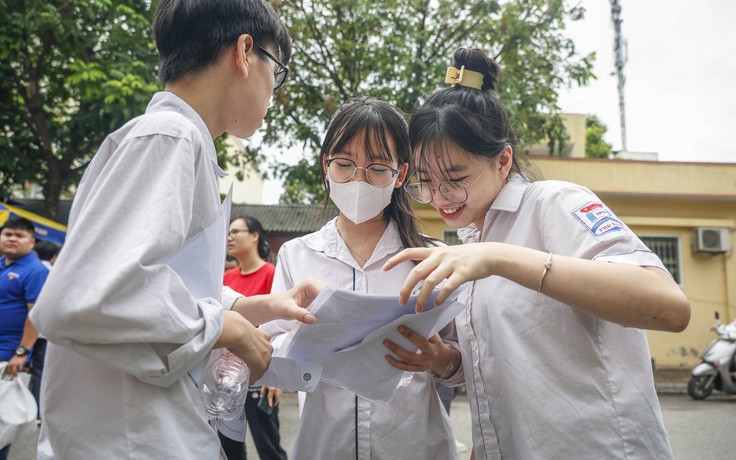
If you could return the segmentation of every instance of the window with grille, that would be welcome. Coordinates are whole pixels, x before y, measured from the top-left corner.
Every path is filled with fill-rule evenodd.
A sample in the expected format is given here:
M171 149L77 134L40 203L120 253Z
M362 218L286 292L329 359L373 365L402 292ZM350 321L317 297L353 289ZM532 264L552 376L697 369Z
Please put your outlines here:
M461 244L461 242L457 234L457 231L453 229L449 230L443 230L443 241L449 245L457 245Z
M643 243L662 260L663 263L678 284L681 284L681 269L679 236L639 236Z

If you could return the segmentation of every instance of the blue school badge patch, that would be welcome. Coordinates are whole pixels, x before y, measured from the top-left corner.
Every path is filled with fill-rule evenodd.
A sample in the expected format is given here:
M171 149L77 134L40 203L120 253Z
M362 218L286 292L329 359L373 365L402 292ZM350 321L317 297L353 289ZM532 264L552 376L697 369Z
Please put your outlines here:
M601 203L595 202L590 202L584 206L571 212L594 236L598 237L612 232L625 230L625 227L607 207Z

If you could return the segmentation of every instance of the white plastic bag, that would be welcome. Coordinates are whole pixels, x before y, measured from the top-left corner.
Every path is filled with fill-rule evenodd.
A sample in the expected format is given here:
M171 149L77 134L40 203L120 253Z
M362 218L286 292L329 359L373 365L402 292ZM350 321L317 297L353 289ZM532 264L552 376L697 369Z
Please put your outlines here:
M28 385L30 378L30 374L26 373L20 373L14 376L7 375L4 373L7 362L0 362L0 449L12 443L22 425L36 421L37 411L37 405L35 399L29 389Z

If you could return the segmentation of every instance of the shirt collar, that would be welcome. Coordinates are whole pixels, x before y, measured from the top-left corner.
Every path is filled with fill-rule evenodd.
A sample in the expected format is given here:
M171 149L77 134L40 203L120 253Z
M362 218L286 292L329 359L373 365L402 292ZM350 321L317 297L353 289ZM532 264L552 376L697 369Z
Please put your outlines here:
M520 205L526 188L531 184L522 174L516 174L502 187L490 208L490 210L516 212Z
M15 260L9 264L6 265L6 255L0 256L0 268L3 268L7 266L18 265L18 266L27 264L37 257L35 253L32 251L26 255Z
M326 256L338 259L352 265L355 261L345 243L340 236L336 228L337 217L336 217L323 226L321 230L312 234L305 236L303 240L306 246L315 251L323 252ZM379 240L370 259L372 265L375 261L379 261L389 255L392 255L402 249L401 238L396 224L393 220L389 220L389 223L383 234ZM361 269L366 269L369 264L367 264Z
M218 166L216 151L208 128L201 116L189 105L182 99L170 92L162 91L154 94L146 109L146 113L165 111L170 111L178 113L182 115L193 123L200 132L204 141L204 147L211 162L215 174L220 177L229 175Z
M492 204L484 219L484 229L483 233L487 234L486 222L490 222L489 215L495 211L499 211L516 212L519 208L524 194L527 188L530 184L529 180L521 174L514 174L501 189ZM462 242L466 244L480 241L481 233L475 224L470 224L469 226L458 229L457 233Z

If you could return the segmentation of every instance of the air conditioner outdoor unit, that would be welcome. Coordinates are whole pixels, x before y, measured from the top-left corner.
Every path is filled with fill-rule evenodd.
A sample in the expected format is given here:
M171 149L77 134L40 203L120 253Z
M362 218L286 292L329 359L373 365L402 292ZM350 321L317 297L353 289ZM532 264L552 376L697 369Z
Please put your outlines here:
M728 252L730 248L729 231L727 228L712 228L700 227L695 229L693 237L694 249L697 252L722 253Z

